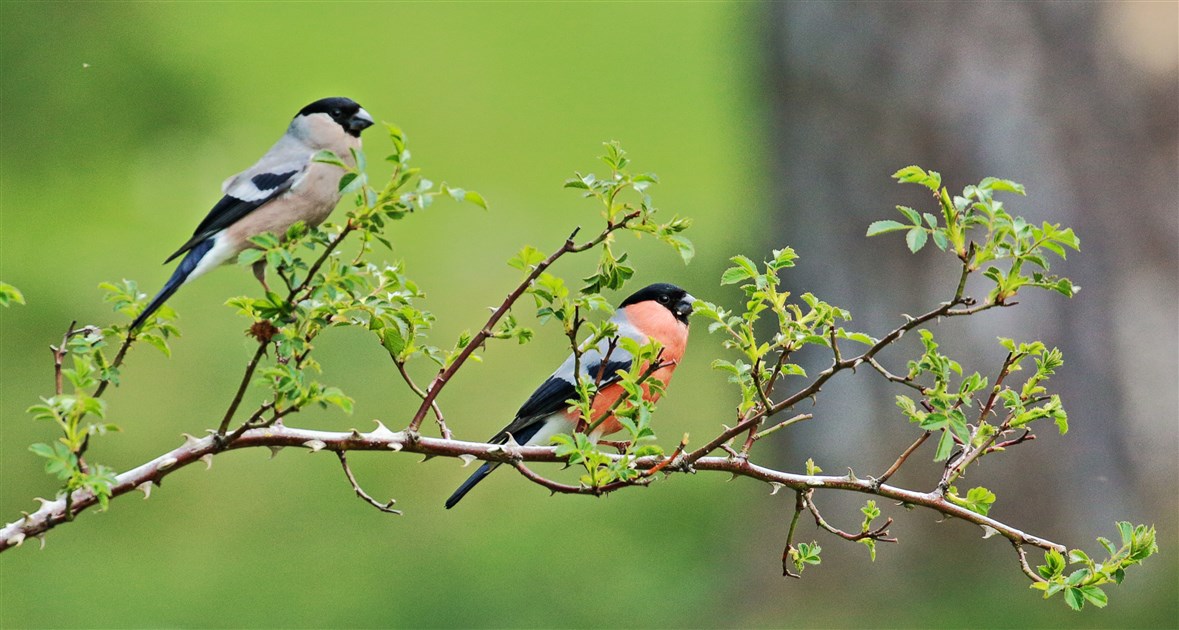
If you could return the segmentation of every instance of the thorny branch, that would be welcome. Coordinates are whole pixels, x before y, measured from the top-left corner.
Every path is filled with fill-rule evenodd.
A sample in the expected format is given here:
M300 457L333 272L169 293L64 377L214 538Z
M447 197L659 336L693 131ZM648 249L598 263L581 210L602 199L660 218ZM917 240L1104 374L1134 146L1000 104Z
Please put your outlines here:
M755 442L795 423L810 419L812 414L798 414L761 431L764 424L773 416L815 396L834 375L866 363L887 380L925 393L926 389L911 377L893 374L875 358L878 353L921 324L942 318L965 316L1016 303L1000 297L978 305L963 293L974 255L974 243L970 245L953 298L920 316L910 317L860 354L846 359L839 346L835 327L827 328L833 362L803 388L777 402L771 397L791 349L783 348L766 379L759 358L752 369L759 402L705 445L688 453L686 433L672 454L626 460L640 474L600 485L568 484L543 477L525 463L568 463L551 447L491 444L454 440L436 399L466 361L494 335L495 327L546 270L564 255L594 248L642 214L638 210L609 222L597 237L578 245L575 230L556 251L537 264L493 312L454 360L439 370L425 390L416 384L403 363L393 359L403 380L422 401L404 431L392 432L379 422L373 432L327 432L285 427L281 418L299 411L298 405L281 409L273 402L264 403L233 432L225 436L270 339L258 336L259 345L215 434L201 439L189 436L181 446L117 477L109 493L112 498L140 489L145 495L167 475L201 460L210 463L222 451L262 447L276 451L288 447L335 452L350 487L359 498L385 513L401 514L393 500L378 502L361 487L347 461L348 450L418 453L426 456L478 460L513 466L524 478L554 493L600 496L632 486L648 486L659 475L715 471L755 479L771 485L773 493L785 486L797 495L782 558L784 576L800 577L789 570L797 525L804 510L812 515L818 527L848 541L898 542L888 532L892 517L876 528L851 534L827 523L812 499L816 489L846 490L894 500L904 505L924 507L983 528L985 538L997 533L1007 539L1016 551L1021 570L1034 581L1044 582L1028 565L1025 546L1065 552L1065 546L1022 531L945 499L946 486L976 459L993 451L1034 439L1029 430L1019 437L998 441L1010 429L1010 416L980 445L963 444L963 449L947 465L935 491L919 492L885 484L932 434L927 430L913 442L879 478L858 479L850 470L846 476L788 473L750 462L750 451ZM43 538L47 531L101 502L91 490L80 489L52 501L41 499L40 509L0 528L0 551L20 544L30 536ZM291 307L313 295L315 276L343 240L360 227L350 219L327 245L299 284L280 273L289 292L286 302ZM981 408L979 423L990 415L1004 379L1011 370L1012 357L1008 355L989 399ZM62 394L62 360L75 324L71 324L60 348L53 348L56 392ZM573 348L579 386L581 353L577 340L581 317L576 311L572 330L566 330ZM418 432L426 415L433 411L442 438L425 437ZM577 428L590 433L627 401L623 396L591 423ZM637 381L638 386L665 366L661 349ZM136 336L129 330L110 368L118 368ZM747 432L741 451L733 450L732 440ZM615 463L627 457L625 448L616 455L603 455ZM94 396L100 396L110 381L101 380ZM310 350L294 357L300 366ZM601 384L603 367L596 376L595 386ZM719 448L728 456L711 456Z
M525 462L561 462L552 447L501 445L426 437L410 430L394 432L381 425L369 433L317 431L287 427L277 421L271 426L247 430L226 446L226 451L263 447L269 449L288 447L337 452L358 451L402 452L452 458L467 456L486 461L516 465ZM746 477L804 492L816 489L842 490L873 495L928 509L979 526L989 533L996 532L1015 544L1065 552L1064 546L953 504L937 493L914 491L847 476L805 475L776 470L731 457L701 457L688 465L682 456L679 461L668 464L660 471L667 475L694 471L717 472ZM112 499L138 489L146 492L166 476L202 460L210 461L221 452L213 436L198 439L187 435L184 444L138 467L118 475L111 489ZM77 514L98 504L98 498L88 490L81 489L72 493L69 512L65 498L42 500L40 508L0 528L0 551L22 543L26 538L42 536L54 527L68 521ZM593 488L541 482L537 475L530 476L521 470L525 477L553 491L574 494L599 495L629 485L643 485L655 481L655 477L641 477L632 482ZM664 461L664 457L644 457L633 461L638 470L650 470ZM622 456L606 455L616 460Z

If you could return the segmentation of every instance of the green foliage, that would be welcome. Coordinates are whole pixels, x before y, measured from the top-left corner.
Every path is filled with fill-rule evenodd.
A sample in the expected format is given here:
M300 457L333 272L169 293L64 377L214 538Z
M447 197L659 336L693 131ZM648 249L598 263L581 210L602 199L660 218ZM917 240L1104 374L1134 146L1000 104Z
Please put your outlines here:
M31 445L30 451L45 459L45 471L65 482L62 491L66 497L75 490L84 489L92 491L99 499L102 509L106 508L114 481L114 471L102 465L90 466L84 463L83 457L89 445L91 438L120 430L117 426L106 421L107 403L89 392L99 386L104 374L110 375L111 371L102 367L107 365L100 349L105 345L104 332L93 326L68 332L62 346L54 349L58 362L57 377L62 386L55 395L41 399L41 404L32 405L27 410L35 420L52 422L62 434L51 444L40 443ZM67 394L63 385L68 382L72 390ZM73 367L65 367L67 357Z
M861 525L861 533L865 533L869 532L873 521L881 515L881 511L876 505L875 500L867 500L865 506L860 509L865 518ZM866 537L857 542L864 545L869 549L870 559L874 562L876 558L876 540L870 537Z
M4 282L0 282L0 306L8 307L14 304L25 305L25 299L21 291L10 284Z
M938 250L951 251L972 271L984 268L983 275L996 283L987 298L989 302L1004 303L1012 299L1024 285L1053 290L1069 297L1081 290L1069 280L1049 273L1048 252L1066 259L1067 249L1079 250L1079 240L1071 229L1062 229L1059 224L1044 223L1038 227L1017 216L1009 214L1003 202L994 199L994 193L1003 192L1026 195L1024 187L1013 181L989 177L977 184L965 186L961 195L953 196L942 185L941 175L935 171L927 171L917 166L909 166L892 174L899 183L913 183L929 188L940 207L942 218L904 206L895 207L907 219L905 223L892 220L875 221L868 227L867 236L905 230L907 245L912 252L920 251L931 237ZM1026 271L1025 266L1036 270Z
M1125 577L1125 569L1142 562L1158 551L1155 528L1123 521L1117 523L1121 545L1116 547L1111 541L1101 536L1097 540L1109 556L1104 560L1097 563L1082 550L1069 550L1067 558L1059 551L1051 550L1045 553L1045 563L1037 567L1037 572L1043 581L1034 581L1029 588L1043 591L1045 600L1058 593L1063 593L1065 603L1073 610L1080 611L1087 602L1102 609L1108 604L1108 597L1100 587L1109 584L1120 585ZM1066 574L1069 565L1080 567Z
M801 543L789 549L789 557L800 575L807 565L817 565L821 563L820 554L822 550L821 546L816 542L812 541L811 543Z
M985 516L987 516L991 507L997 499L996 495L985 487L979 487L971 488L967 493L966 497L959 497L957 487L951 486L946 494L946 499L950 502Z
M555 435L552 439L558 455L566 458L570 465L579 465L584 471L578 481L583 487L600 489L617 482L634 482L643 475L633 464L637 458L664 454L663 450L653 443L656 435L650 426L654 405L635 396L636 406L618 412L618 420L624 430L627 443L618 459L606 456L590 436L591 431ZM628 398L635 395L628 393Z
M792 248L773 250L771 259L763 261L760 268L748 257L736 256L729 259L735 264L723 273L720 281L722 285L739 284L745 295L744 311L738 314L710 302L697 302L695 311L710 322L709 333L721 332L724 336L723 347L739 352L741 358L735 361L717 359L711 364L714 368L727 373L730 381L740 387L742 398L738 411L744 415L759 405L767 407L766 390L781 376L807 377L804 368L788 360L793 353L809 345L831 348L834 339L845 339L871 345L875 340L863 333L849 332L836 324L841 321L851 321L851 315L845 310L823 301L808 292L801 295L801 303L791 301L789 292L779 290L781 270L792 268L798 257ZM777 330L768 340L762 341L759 334L762 317L771 315Z
M650 234L673 247L687 264L695 254L694 246L682 233L691 226L691 220L676 216L664 224L653 220L657 210L648 191L652 185L658 183L658 177L652 173L632 173L628 168L630 160L618 142L603 143L607 152L599 158L609 169L609 174L601 176L591 173L578 172L563 185L567 188L582 191L584 197L597 200L601 205L601 211L608 227L625 223L626 229L638 235ZM608 289L619 290L634 273L634 268L627 264L627 254L618 255L614 252L612 239L606 238L603 243L598 266L594 274L585 278L582 293L592 293ZM628 199L624 193L631 194Z

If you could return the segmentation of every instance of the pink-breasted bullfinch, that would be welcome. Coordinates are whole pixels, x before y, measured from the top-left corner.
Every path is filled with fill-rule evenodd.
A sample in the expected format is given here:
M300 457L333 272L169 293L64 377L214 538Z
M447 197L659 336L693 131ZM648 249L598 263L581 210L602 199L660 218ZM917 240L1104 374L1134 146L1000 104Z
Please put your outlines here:
M313 161L313 156L322 150L330 150L348 165L354 167L352 152L361 148L360 133L373 124L373 119L360 105L348 98L332 97L313 102L298 112L281 138L253 166L225 180L222 186L223 195L197 227L192 237L164 262L169 262L181 255L185 255L165 285L133 322L130 330L135 330L182 286L220 265L234 260L239 253L252 246L248 239L269 232L282 237L291 225L301 220L314 228L327 218L341 198L338 184L343 173L339 166ZM258 261L252 269L265 287L265 261Z
M617 326L617 336L630 338L643 345L654 339L662 346L661 367L650 375L666 386L685 351L689 332L688 319L696 299L674 284L652 284L633 294L623 302L610 320ZM571 355L521 406L513 421L487 441L494 444L504 444L510 438L523 445L548 445L553 435L573 432L581 414L566 401L577 397L574 374L575 358ZM616 372L632 368L632 355L608 339L604 339L595 347L583 352L580 363L581 378L587 383L600 379L599 388L592 401L593 421L609 410L624 393ZM450 509L500 464L488 462L481 466L446 500L445 507ZM590 435L594 440L621 430L621 425L610 415ZM659 397L644 386L647 399L653 402Z

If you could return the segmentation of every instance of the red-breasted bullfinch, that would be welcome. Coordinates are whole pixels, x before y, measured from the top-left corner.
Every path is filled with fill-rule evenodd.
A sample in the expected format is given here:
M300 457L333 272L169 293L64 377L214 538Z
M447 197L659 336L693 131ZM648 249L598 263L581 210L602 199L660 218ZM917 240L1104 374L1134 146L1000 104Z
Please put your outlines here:
M338 184L343 173L339 166L313 161L313 156L321 150L331 150L346 164L354 167L352 149L360 150L360 133L373 124L373 119L360 105L348 98L334 97L315 101L298 112L281 138L253 166L225 180L222 186L223 195L197 227L192 237L167 259L166 263L186 253L168 281L132 324L131 330L136 329L182 286L222 264L234 260L239 253L252 246L248 239L268 231L282 237L289 227L300 219L313 228L323 222L341 199ZM252 269L265 287L265 261L258 261Z
M654 339L664 348L660 360L664 365L650 376L666 386L685 351L689 332L688 321L695 299L676 285L661 283L651 285L633 294L622 303L610 321L617 325L617 336L630 338L644 345ZM573 432L581 414L566 402L577 397L574 374L575 358L571 355L521 406L513 421L487 441L494 444L504 444L510 438L523 445L548 445L553 435ZM592 401L593 421L609 410L625 391L618 383L617 371L631 369L633 356L608 338L581 354L580 371L584 382L594 382L601 374L599 388ZM500 464L488 462L480 466L453 494L444 504L450 509ZM617 420L610 415L589 436L595 440L623 429ZM659 397L643 385L648 400L655 401Z

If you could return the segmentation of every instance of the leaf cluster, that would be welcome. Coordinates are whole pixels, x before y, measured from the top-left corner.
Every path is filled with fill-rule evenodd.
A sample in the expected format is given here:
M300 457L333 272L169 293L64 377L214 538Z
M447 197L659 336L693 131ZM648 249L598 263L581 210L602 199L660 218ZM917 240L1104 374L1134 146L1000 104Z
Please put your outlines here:
M738 313L709 302L697 303L695 311L709 321L709 333L723 333L722 346L737 351L741 357L735 361L716 359L712 364L713 368L727 373L730 381L740 388L742 395L738 413L745 414L759 405L766 411L771 407L769 397L774 384L781 376L807 377L806 370L789 360L793 353L809 345L831 349L835 339L845 339L870 345L876 341L864 333L850 332L837 325L840 321L851 321L849 311L825 302L809 292L801 295L801 303L790 300L790 292L781 290L779 272L794 266L798 256L791 247L773 250L771 259L763 261L760 268L747 257L739 255L729 259L735 264L723 273L720 281L722 285L739 284L745 296L743 310ZM767 316L772 317L774 329L768 339L763 340L761 320Z
M982 274L995 283L987 298L989 302L1004 303L1015 297L1022 287L1029 286L1053 290L1071 298L1081 289L1068 279L1051 274L1047 256L1050 252L1065 260L1068 249L1079 250L1080 242L1072 229L1045 222L1038 226L1008 212L1004 203L994 198L995 193L1003 192L1026 195L1023 185L1009 180L987 177L975 185L967 185L960 195L952 196L942 184L941 174L914 165L899 170L892 175L898 182L915 184L929 188L939 206L941 217L905 206L895 206L907 221L882 220L871 223L866 234L870 236L897 231L905 231L908 248L915 254L931 239L939 250L952 252L972 271L985 268Z
M1097 539L1108 555L1104 561L1096 562L1085 552L1079 549L1069 550L1067 558L1060 551L1052 550L1045 553L1045 563L1036 568L1043 581L1034 581L1029 587L1044 592L1045 599L1062 592L1064 600L1071 609L1080 611L1087 602L1102 609L1108 604L1108 597L1101 587L1109 584L1120 585L1125 577L1125 569L1142 562L1158 551L1155 527L1121 521L1116 524L1120 535L1120 547L1103 537ZM1070 565L1079 567L1066 574Z

